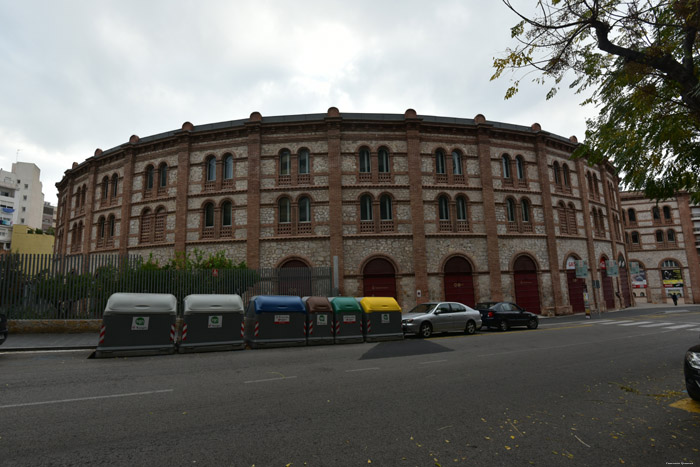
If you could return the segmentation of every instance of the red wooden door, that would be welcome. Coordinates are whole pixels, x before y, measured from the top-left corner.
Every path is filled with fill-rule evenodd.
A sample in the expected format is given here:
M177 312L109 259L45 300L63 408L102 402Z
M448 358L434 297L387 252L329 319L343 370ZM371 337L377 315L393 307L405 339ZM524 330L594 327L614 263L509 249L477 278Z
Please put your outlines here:
M575 313L580 313L585 312L585 305L583 296L585 280L581 278L576 278L575 270L567 270L567 280L568 286L569 302L572 307L572 311Z
M624 307L629 307L631 304L631 293L629 284L628 273L626 267L624 267L619 269L621 289L621 293Z
M613 287L612 278L608 276L606 271L603 271L602 285L603 293L603 298L607 309L614 309L615 305L614 298L614 291Z
M444 283L445 301L452 301L459 302L471 307L475 307L475 293L471 265L466 259L459 257L453 257L445 264L444 273Z
M526 310L537 314L541 314L538 280L535 263L529 258L525 256L521 256L516 261L514 265L514 278L515 298L518 305Z
M382 297L393 297L398 300L396 289L396 281L394 267L389 261L379 258L370 261L365 267L363 273L363 295L369 297L373 296Z

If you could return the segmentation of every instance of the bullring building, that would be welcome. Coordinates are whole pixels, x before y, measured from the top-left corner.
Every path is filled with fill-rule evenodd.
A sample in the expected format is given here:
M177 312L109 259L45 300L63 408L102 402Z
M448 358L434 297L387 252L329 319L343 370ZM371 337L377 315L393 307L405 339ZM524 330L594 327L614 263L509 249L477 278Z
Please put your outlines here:
M470 119L418 115L411 109L402 114L341 113L332 106L327 113L266 117L255 111L246 119L201 125L184 123L181 129L142 138L134 135L123 145L102 151L69 169L60 182L56 252L63 254L151 254L163 264L179 251L223 252L236 262L245 260L250 268L338 266L339 293L351 296L395 296L404 309L427 300L457 300L469 305L486 300L513 300L536 313L559 314L583 311L585 289L592 308L611 309L629 306L632 299L616 171L610 164L594 165L569 158L578 142L543 131L538 123L528 127L486 120L482 114ZM587 278L577 277L574 267L581 259L587 263ZM618 275L608 274L605 264L619 264Z

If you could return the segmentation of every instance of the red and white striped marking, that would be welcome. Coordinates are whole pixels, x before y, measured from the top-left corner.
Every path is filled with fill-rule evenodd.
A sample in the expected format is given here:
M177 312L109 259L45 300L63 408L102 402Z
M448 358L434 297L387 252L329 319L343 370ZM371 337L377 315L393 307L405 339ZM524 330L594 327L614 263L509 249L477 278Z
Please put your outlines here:
M188 325L186 324L183 325L182 336L182 341L185 341L187 338Z
M260 322L256 321L254 329L254 336L257 337L259 336L259 323Z
M366 326L367 330L367 334L371 333L371 322L368 318L367 320L367 324Z
M337 322L336 320L335 331L335 335L340 335L340 320L338 320Z
M312 320L309 324L308 333L309 336L313 335L314 325L313 327L313 322Z
M175 342L175 340L176 328L174 324L171 325L170 336L170 340L171 342Z
M99 340L99 344L104 344L106 328L103 324L100 329Z
M244 337L244 332L245 328L243 320L241 323L240 333L240 337Z

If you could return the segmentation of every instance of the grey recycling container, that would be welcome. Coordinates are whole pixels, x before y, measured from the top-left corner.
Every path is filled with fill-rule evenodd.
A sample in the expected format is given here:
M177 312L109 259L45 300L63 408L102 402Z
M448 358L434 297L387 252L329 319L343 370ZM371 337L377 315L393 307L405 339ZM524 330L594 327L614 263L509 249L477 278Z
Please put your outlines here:
M246 309L245 320L245 341L252 348L299 346L306 346L306 307L299 296L255 296L250 301Z
M304 297L302 300L307 308L307 319L306 324L307 344L311 345L322 344L334 344L334 311L327 297L315 297Z
M404 340L404 335L402 325L402 318L401 309L396 300L392 297L365 297L360 300L360 304L364 312L364 336L366 342L371 342L393 340Z
M115 293L110 296L104 311L98 344L95 354L95 358L129 355L171 354L175 352L176 334L177 300L173 294L125 293Z
M234 350L245 348L244 331L243 325L244 307L241 297L236 294L193 294L185 297L183 304L183 323L178 348L179 353L195 351Z
M336 344L359 343L364 342L362 327L363 315L363 311L359 303L355 298L349 297L335 297L330 300L335 316L335 330L334 341Z

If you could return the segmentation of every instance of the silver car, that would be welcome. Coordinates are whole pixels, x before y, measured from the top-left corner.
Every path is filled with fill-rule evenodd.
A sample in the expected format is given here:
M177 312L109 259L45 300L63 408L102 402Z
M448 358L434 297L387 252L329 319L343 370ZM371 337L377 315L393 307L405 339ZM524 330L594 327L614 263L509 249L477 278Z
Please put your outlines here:
M429 337L435 332L459 331L468 334L473 334L482 327L481 316L479 312L463 304L455 302L430 302L420 304L402 315L402 325L404 333L412 333L425 338Z

